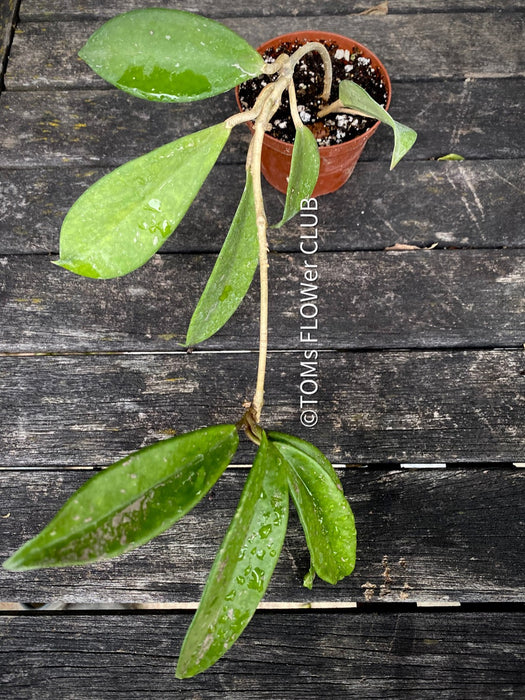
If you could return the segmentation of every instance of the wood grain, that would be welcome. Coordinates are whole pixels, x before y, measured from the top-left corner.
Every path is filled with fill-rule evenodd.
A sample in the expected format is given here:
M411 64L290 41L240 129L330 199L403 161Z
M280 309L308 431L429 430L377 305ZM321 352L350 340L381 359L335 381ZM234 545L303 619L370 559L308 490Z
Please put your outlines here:
M43 91L37 101L32 92L5 92L0 109L0 127L6 134L0 156L0 167L74 166L82 165L115 166L191 131L213 125L236 111L231 94L214 97L213 109L204 111L198 103L175 106L136 99L117 90L101 90ZM520 108L525 98L525 81L511 78L507 80L490 79L459 81L451 80L421 81L416 91L411 83L396 84L392 113L395 118L410 125L418 131L419 137L405 162L434 158L454 151L468 159L501 159L525 157ZM391 149L391 135L384 127L368 143L363 155L364 160L380 160L387 163ZM249 131L244 128L235 132L227 143L222 157L224 162L244 162ZM497 110L481 110L479 104L500 105ZM505 130L499 128L501 112L505 113Z
M337 350L410 348L429 349L457 347L521 347L525 333L523 291L525 284L525 254L517 251L432 251L293 254L271 254L270 259L271 296L270 349L297 349L300 345L300 330L317 324L315 348ZM49 256L21 255L0 258L0 278L3 306L0 351L11 353L22 352L166 351L181 350L192 313L216 258L209 255L167 254L158 256L140 270L118 280L90 280L73 275L50 264ZM257 280L238 311L222 330L199 346L205 349L256 350L258 345L258 287ZM305 281L305 264L314 265L319 278L312 285Z
M300 423L302 351L271 353L268 370L264 426L305 437L323 450L334 463L483 461L490 462L519 461L524 451L525 355L522 349L504 351L322 352L317 362L318 392L313 396L320 420L314 428L304 429ZM105 465L144 445L177 432L183 432L214 423L234 422L240 418L242 402L252 396L256 365L256 354L195 352L191 354L154 354L10 357L0 357L0 411L3 417L0 450L2 466ZM251 447L243 443L234 461L242 463L251 458Z
M7 61L12 40L13 31L18 12L18 8L20 4L20 0L0 0L0 93L4 88L4 78Z
M423 470L380 470L349 468L339 471L344 489L355 515L358 532L357 564L354 573L334 587L317 579L311 592L302 586L302 578L309 569L309 557L298 518L292 510L284 549L264 600L276 602L351 602L445 604L453 602L525 601L522 580L522 563L525 553L524 518L525 472L514 468L484 469L480 468ZM60 600L81 603L104 601L135 602L197 602L213 559L236 507L246 475L246 469L229 469L201 504L172 528L146 545L109 562L80 567L13 573L0 568L0 601ZM90 471L18 471L0 471L0 562L48 523L67 498L89 478Z
M243 700L247 697L273 699L341 697L368 700L383 698L433 700L521 698L525 689L523 627L524 613L395 613L388 615L349 613L320 614L306 611L298 613L258 613L236 645L214 668L196 678L178 682L173 675L183 635L191 617L186 613L143 616L8 616L0 618L4 665L0 681L10 698L60 698L80 700L104 697L137 699L159 694L162 698L221 699Z
M194 11L209 17L222 18L233 16L259 17L282 16L292 16L345 15L351 10L353 14L369 9L380 3L373 0L354 0L349 8L349 3L344 0L332 0L328 3L317 0L302 0L299 4L293 0L282 0L278 5L270 0L260 0L256 5L248 4L242 0L231 0L227 3L218 2L211 0L200 0L197 4L170 0L163 3L163 7L173 7L180 9ZM109 19L117 14L135 9L158 6L158 0L114 0L109 8L95 0L70 0L65 3L60 0L23 0L23 20L67 18L74 17L92 17ZM405 13L457 12L473 10L478 11L516 11L524 8L523 0L501 0L494 2L487 0L389 0L388 5L388 14Z
M387 163L361 162L347 185L339 192L319 198L318 244L320 250L380 250L397 243L444 247L508 248L525 247L525 196L519 184L525 180L525 162L521 160L495 160L457 163L443 162L419 162L401 163L390 173ZM0 254L25 253L57 253L60 227L67 210L85 189L109 170L100 167L82 168L74 167L0 169ZM234 164L221 164L214 168L195 202L173 236L168 239L162 251L193 253L218 252L233 216L244 185L244 169ZM304 221L298 216L281 229L269 231L271 249L281 251L297 251ZM276 221L282 212L284 197L271 188L265 187L265 203L270 221Z
M217 17L255 44L284 31L322 26L364 41L382 57L394 79L392 115L420 132L416 147L392 174L387 172L392 135L381 127L344 190L319 200L319 356L316 371L319 424L310 430L300 425L301 343L299 339L300 219L271 234L273 305L265 425L299 435L321 447L335 464L376 464L338 470L358 523L358 560L354 574L335 588L316 580L312 592L300 585L310 563L297 515L292 511L286 544L264 604L285 610L260 611L229 655L208 673L183 683L174 680L174 666L190 612L155 613L140 608L117 616L103 612L0 615L0 696L25 699L176 698L323 698L469 700L525 697L524 596L524 471L503 464L522 461L525 453L525 379L523 279L524 152L522 106L524 101L523 0L390 0L388 16L352 16L379 1L200 2L163 4ZM126 279L98 284L58 271L48 262L57 251L60 222L73 200L106 170L193 130L214 124L237 110L230 94L206 104L171 106L136 100L104 84L75 56L78 49L101 21L130 8L159 5L158 0L22 0L20 30L15 36L0 102L0 318L2 322L0 373L0 559L38 531L93 472L143 445L208 423L236 421L255 381L256 292L218 337L190 355L177 345L241 194L248 131L239 128L178 232L151 264ZM15 574L0 569L0 601L70 601L82 605L196 604L217 548L239 497L254 447L243 439L234 463L203 502L179 524L145 546L114 561L88 567ZM0 66L6 55L15 0L0 1ZM449 462L448 469L398 470L381 463ZM397 242L450 249L388 254L383 249ZM267 190L270 218L278 219L284 197ZM450 151L468 158L461 164L434 161ZM294 609L308 603L332 607L324 612ZM458 606L433 612L424 606Z
M354 38L379 55L390 74L397 81L403 80L448 78L513 77L525 74L525 65L514 47L523 43L525 39L523 17L519 14L468 13L450 14L373 16L359 17L354 16L288 17L284 27L282 17L267 17L263 19L225 18L224 23L242 36L253 46L257 46L270 38L286 32L322 27L324 31L331 31ZM22 23L17 30L13 44L6 84L8 89L99 88L107 84L76 56L91 34L100 26L100 22L78 22ZM440 35L447 35L447 51L435 38ZM479 59L497 55L497 61Z

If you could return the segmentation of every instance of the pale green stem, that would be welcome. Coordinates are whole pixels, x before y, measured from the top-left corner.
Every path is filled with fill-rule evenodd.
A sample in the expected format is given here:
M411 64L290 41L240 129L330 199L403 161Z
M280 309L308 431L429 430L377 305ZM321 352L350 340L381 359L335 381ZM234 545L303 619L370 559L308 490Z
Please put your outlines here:
M288 86L289 99L290 103L290 110L296 131L303 128L303 124L299 114L298 109L295 87L293 81Z
M279 106L280 94L276 95L280 88L271 92L255 124L254 134L250 146L250 168L252 177L259 249L260 299L259 359L255 392L252 402L251 407L256 423L259 423L264 401L264 390L268 341L268 259L267 236L267 222L262 193L261 170L261 160L263 140L267 124ZM279 79L273 86L278 87Z
M264 88L252 109L239 115L230 118L224 123L230 128L239 123L254 120L254 133L250 144L247 161L247 168L251 172L254 197L259 254L260 294L260 314L259 353L256 386L253 399L242 423L247 427L247 434L255 442L259 442L258 427L263 406L268 344L268 266L267 221L263 201L261 175L261 160L264 135L272 117L279 107L283 90L289 88L291 111L294 124L299 129L303 126L298 113L296 96L293 81L293 74L295 66L302 56L311 51L318 51L322 58L325 72L322 98L327 102L330 94L332 79L332 66L330 56L326 48L318 42L311 42L299 48L291 57L279 58L265 71L268 75L280 71L278 79Z
M320 109L317 115L318 118L321 118L331 113L337 112L338 113L344 113L361 116L369 118L374 118L362 111L352 108L348 108L343 105L342 101L338 99L334 102Z
M324 101L328 101L330 95L332 83L332 65L330 55L328 51L324 45L318 42L309 42L298 49L290 58L290 65L292 72L295 66L304 55L312 51L317 51L322 58L324 71L324 85L323 92L321 96Z

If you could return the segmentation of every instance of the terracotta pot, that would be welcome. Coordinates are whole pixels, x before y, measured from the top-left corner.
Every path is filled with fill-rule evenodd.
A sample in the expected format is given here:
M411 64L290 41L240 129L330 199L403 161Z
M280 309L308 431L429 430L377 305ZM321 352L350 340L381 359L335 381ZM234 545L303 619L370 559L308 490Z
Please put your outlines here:
M348 179L353 171L366 143L381 123L377 122L364 133L344 143L331 146L321 146L319 150L321 160L319 177L313 193L314 197L333 192L341 187ZM277 46L283 42L293 42L297 40L301 42L325 40L336 43L342 50L358 48L364 57L369 58L373 67L379 71L387 92L387 109L391 98L391 84L387 71L375 54L355 40L330 32L304 30L285 34L274 38L258 47L258 52L263 54L265 50L273 46ZM279 191L286 193L291 162L293 144L279 140L267 134L264 138L262 154L262 172L267 181ZM236 92L237 103L241 109L237 87ZM252 124L248 123L249 128L253 130Z

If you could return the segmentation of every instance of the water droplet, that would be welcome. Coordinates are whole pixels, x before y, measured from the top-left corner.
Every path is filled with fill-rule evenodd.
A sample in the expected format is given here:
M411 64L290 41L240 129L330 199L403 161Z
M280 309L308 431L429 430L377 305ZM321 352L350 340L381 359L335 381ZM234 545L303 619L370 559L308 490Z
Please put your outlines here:
M270 534L271 534L272 530L272 524L268 524L263 526L259 529L259 537L262 539L267 539Z
M255 567L251 572L251 577L247 584L249 589L259 591L257 592L262 592L264 588L264 581L265 575L263 570L257 567Z
M158 199L153 198L149 200L148 205L152 210L159 212L161 211L161 201Z
M233 290L233 289L230 285L226 285L223 290L219 298L220 301L224 301L229 297Z

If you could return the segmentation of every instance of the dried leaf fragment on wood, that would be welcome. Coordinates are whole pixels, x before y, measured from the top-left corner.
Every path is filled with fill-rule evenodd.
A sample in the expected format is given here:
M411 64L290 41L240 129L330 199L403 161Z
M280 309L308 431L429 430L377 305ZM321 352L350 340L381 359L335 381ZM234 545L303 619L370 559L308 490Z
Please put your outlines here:
M423 250L431 250L437 247L438 243L437 242L427 247L424 247L416 245L410 244L396 243L391 246L385 247L384 251L400 251Z
M377 5L370 8L357 14L364 15L384 15L388 14L388 1L385 0Z
M384 251L401 251L420 250L421 248L422 247L416 245L399 243L395 243L394 245L386 247Z

